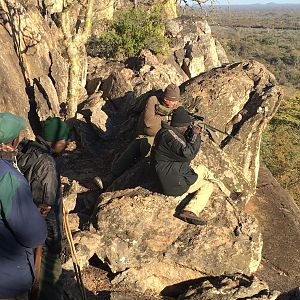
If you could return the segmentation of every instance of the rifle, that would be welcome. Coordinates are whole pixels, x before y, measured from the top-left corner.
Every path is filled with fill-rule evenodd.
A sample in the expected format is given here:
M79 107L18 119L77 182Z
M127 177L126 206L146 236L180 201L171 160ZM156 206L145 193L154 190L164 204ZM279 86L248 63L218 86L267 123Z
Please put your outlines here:
M224 131L214 127L204 122L205 118L202 116L191 113L188 114L192 117L193 125L194 126L198 126L202 128L202 130L207 131L210 136L215 143L217 140L215 136L215 132L218 132L223 134L227 136L236 140L241 141L239 138L232 135Z

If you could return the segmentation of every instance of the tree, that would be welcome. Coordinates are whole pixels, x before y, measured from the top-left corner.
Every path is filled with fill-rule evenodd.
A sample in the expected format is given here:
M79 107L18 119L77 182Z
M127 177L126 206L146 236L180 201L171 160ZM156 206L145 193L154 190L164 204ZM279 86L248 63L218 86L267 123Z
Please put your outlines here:
M179 0L179 3L187 5L189 5L189 3L195 3L195 4L200 6L201 7L206 4L210 3L212 5L217 3L217 0L189 0L191 1L187 0Z
M76 1L72 0L70 1L64 0L64 8L62 12L61 19L61 26L64 36L64 44L66 48L69 61L69 76L68 85L67 108L67 119L73 118L76 116L78 99L79 95L80 81L80 76L82 67L81 64L81 53L85 52L85 45L88 39L91 34L94 0L87 0L85 8L85 19L82 27L80 18L75 22L72 16L72 4Z

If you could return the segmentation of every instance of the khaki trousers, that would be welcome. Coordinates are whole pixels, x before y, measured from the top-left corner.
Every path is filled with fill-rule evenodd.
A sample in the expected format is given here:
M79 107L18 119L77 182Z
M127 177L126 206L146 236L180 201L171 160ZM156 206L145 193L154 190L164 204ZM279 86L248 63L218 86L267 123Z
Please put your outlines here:
M209 200L214 188L215 183L223 193L228 197L229 197L231 193L221 181L215 178L213 173L208 170L205 166L200 165L194 169L198 177L197 181L192 185L191 185L189 189L185 195L195 193L193 197L184 209L190 211L194 213L198 216L206 206Z

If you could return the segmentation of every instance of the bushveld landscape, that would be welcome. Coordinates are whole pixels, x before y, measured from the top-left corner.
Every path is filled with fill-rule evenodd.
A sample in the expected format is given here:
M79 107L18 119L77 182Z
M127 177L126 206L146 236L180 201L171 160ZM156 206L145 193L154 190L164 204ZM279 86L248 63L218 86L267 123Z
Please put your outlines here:
M300 5L235 5L218 6L216 0L0 0L0 110L22 116L30 125L21 135L33 141L37 135L45 135L45 124L54 117L70 125L70 143L59 159L60 171L53 167L53 182L61 175L63 189L51 188L58 199L62 198L64 209L64 221L54 206L56 222L64 222L67 240L58 238L55 248L64 248L57 254L57 277L46 294L53 300L52 294L61 282L64 288L59 292L64 300L86 299L91 300L229 300L251 299L264 300L299 300L300 198ZM220 130L213 134L205 129L200 152L186 159L188 137L177 138L177 131L169 135L181 148L171 162L175 166L177 159L200 170L208 169L218 179L220 186L210 184L209 201L199 215L201 227L180 216L187 202L192 199L202 202L201 187L183 200L165 193L157 175L142 148L145 138L149 144L151 139L135 135L142 115L146 127L146 108L150 99L164 100L163 92L171 83L181 87L175 96L188 111L205 117L204 121ZM113 165L133 142L138 143L133 154L133 161L120 176L113 176ZM21 244L4 218L1 210L0 225L19 248ZM1 146L5 165L13 163L10 157L16 154L9 145ZM11 261L17 251L0 242L0 252ZM172 175L179 186L188 182L183 167ZM1 180L3 192L0 196L0 209L8 186L15 188L11 182ZM46 144L49 158L54 159L53 148L58 142L51 139ZM202 184L217 183L215 179L199 174ZM24 256L31 283L34 279L28 257ZM16 262L9 282L14 282L20 264ZM11 295L1 295L1 289L6 288L0 279L0 298L14 298L18 291ZM158 120L158 131L161 122L171 113L168 109ZM154 117L161 113L156 104L150 113ZM47 265L49 251L41 253ZM39 137L34 145L43 146ZM16 214L26 225L27 215L21 218ZM198 9L187 6L198 3ZM53 229L47 228L50 239ZM5 269L0 276L7 277ZM43 177L36 170L37 178ZM29 190L24 177L23 184Z
M261 153L263 161L283 187L288 190L298 204L300 204L300 5L280 5L269 4L265 5L227 6L217 6L207 11L207 18L212 27L213 32L221 42L231 62L248 58L252 58L266 65L271 72L273 72L280 84L284 86L285 92L285 97L277 114L268 127L264 135Z

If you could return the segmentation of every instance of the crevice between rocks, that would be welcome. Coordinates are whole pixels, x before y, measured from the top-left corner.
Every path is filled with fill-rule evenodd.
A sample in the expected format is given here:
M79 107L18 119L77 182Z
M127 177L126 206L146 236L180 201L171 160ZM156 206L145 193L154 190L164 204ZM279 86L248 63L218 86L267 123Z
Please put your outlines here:
M54 87L56 88L56 82L52 74L53 60L53 58L51 53L49 50L49 54L50 64L49 69L48 76L52 82Z

